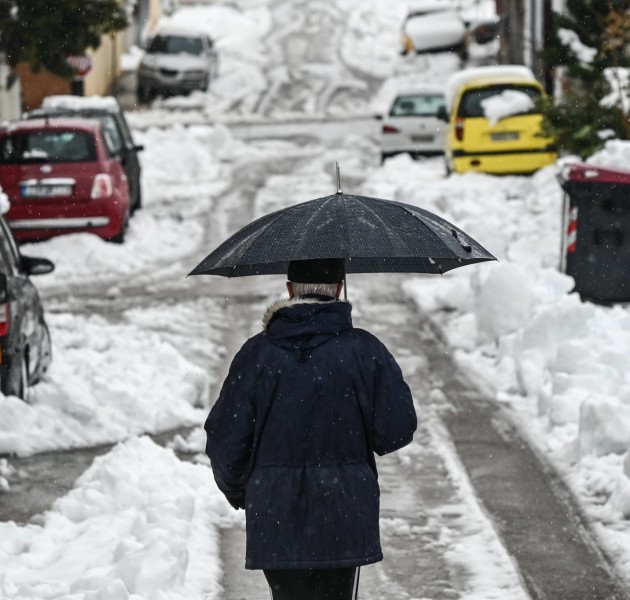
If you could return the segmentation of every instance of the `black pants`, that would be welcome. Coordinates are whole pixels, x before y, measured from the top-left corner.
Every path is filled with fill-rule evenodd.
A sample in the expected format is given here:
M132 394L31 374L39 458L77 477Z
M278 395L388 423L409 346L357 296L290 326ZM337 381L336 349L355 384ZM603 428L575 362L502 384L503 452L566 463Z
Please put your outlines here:
M272 600L356 600L358 596L359 568L323 569L296 569L264 570L264 574L270 586Z

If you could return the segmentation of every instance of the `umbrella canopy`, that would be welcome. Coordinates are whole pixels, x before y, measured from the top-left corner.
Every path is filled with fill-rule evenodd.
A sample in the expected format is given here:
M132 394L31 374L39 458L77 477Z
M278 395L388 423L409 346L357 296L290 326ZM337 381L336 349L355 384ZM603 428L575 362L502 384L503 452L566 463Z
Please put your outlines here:
M308 201L282 209L259 218L238 231L207 256L190 274L208 274L232 277L272 274L286 274L289 261L330 258L344 258L346 273L366 273L391 272L440 274L461 266L496 259L475 240L447 221L428 211L404 203L337 192L333 195Z

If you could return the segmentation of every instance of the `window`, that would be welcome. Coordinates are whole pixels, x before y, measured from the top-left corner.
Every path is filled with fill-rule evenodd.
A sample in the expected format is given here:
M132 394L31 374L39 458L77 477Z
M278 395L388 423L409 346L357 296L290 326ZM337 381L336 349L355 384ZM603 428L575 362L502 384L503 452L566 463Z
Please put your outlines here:
M445 97L441 94L421 94L419 95L405 95L397 97L391 109L390 116L408 116L412 117L431 116L435 116L441 106L445 106Z
M122 138L115 117L109 114L100 114L95 117L100 121L105 142L111 156L112 155L119 154L124 146Z
M41 131L12 133L0 139L0 164L22 164L32 162L87 162L96 160L96 149L93 137L86 132L74 131Z
M171 54L185 53L186 54L198 55L202 54L204 49L201 38L195 37L168 35L158 35L152 41L147 51L150 53Z
M526 94L535 102L540 98L541 94L540 90L534 86L516 85L495 85L482 88L474 89L465 92L459 105L458 113L458 117L468 118L469 117L484 117L484 111L482 105L482 101L508 90L518 91ZM530 113L537 112L534 108Z

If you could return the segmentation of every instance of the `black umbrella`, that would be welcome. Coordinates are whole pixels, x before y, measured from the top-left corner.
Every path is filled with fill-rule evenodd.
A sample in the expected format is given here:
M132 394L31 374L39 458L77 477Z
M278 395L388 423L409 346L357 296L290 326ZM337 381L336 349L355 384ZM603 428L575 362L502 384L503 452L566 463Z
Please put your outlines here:
M442 274L452 269L470 264L496 259L476 241L449 222L426 210L404 203L342 193L340 189L336 194L297 204L266 215L243 227L210 253L190 274L208 274L232 277L273 274L286 274L289 261L328 258L344 258L346 273L367 273L390 272Z

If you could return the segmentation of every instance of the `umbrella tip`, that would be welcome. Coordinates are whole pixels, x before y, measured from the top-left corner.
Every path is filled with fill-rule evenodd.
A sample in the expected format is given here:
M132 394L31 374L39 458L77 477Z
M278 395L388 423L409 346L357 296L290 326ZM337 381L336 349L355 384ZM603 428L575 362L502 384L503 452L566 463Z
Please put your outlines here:
M341 186L340 170L338 162L335 162L336 173L337 189L337 193L342 193Z

